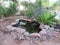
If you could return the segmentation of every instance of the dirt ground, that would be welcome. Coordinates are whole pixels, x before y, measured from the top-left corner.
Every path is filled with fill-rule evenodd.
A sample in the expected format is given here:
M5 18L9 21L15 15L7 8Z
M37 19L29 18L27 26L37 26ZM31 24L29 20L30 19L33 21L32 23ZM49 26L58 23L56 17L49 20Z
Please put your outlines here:
M10 34L6 34L1 31L2 30L4 30L4 27L15 21L17 19L24 18L20 16L12 16L14 17L3 18L5 19L0 19L0 45L60 45L60 33L55 34L59 36L58 37L54 38L51 39L46 41L33 43L29 41L25 40L17 42L17 41L13 39L13 38Z

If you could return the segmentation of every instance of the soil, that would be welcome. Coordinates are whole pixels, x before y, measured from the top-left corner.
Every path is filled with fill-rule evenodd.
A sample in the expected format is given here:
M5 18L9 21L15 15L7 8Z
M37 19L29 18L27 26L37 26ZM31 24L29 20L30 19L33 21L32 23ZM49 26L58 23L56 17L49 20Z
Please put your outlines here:
M58 36L55 38L53 38L46 41L41 42L37 42L35 43L25 40L18 41L14 39L13 38L11 35L6 33L6 34L3 32L1 30L4 30L5 26L6 26L13 22L17 19L23 18L23 16L13 16L11 17L5 17L4 19L0 19L0 41L0 45L60 45L60 35L59 31L56 35Z

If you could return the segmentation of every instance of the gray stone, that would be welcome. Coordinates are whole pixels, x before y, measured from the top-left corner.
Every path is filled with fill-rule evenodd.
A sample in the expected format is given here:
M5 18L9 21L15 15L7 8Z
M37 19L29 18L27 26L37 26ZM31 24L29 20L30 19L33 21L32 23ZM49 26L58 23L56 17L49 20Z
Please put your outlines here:
M41 37L39 33L31 33L30 36L34 37L39 36L37 37Z
M25 29L14 27L9 25L5 27L7 28L6 29L9 31L14 31L15 30L20 33L24 33L25 31Z
M40 40L41 35L38 33L32 33L31 35L30 33L30 38L33 39L37 40L38 38Z
M54 31L55 29L51 27L48 29Z
M28 37L29 36L30 36L29 32L25 31L27 32L24 32L24 35Z
M50 26L42 24L39 26L39 28L44 29L49 29L50 27Z
M42 29L39 33L40 35L47 34L46 29Z
M41 39L44 40L45 40L49 39L53 37L53 34L52 30L41 29L43 30L38 33L41 35Z
M20 19L16 19L16 22L19 22Z
M7 26L6 27L7 31L10 31L8 32L15 30L16 28L9 25Z
M59 32L60 32L60 30L58 29L54 29L54 31Z
M17 24L19 22L14 22L10 24L11 26Z
M44 25L44 29L47 29L47 31L50 27L48 25Z
M24 39L23 35L24 36L22 33L16 31L12 31L11 34L14 39L18 39L19 40Z
M23 34L22 36L19 37L19 40L25 39L24 38Z
M34 42L35 43L37 42L35 41L40 41L41 36L40 35L39 33L33 33L31 34L30 35L30 41Z
M17 38L17 36L15 32L11 32L11 36L15 39Z
M24 22L20 22L19 25L26 25L26 23Z
M40 24L39 28L44 29L44 24Z
M23 33L27 30L20 28L16 28L16 31L20 33Z

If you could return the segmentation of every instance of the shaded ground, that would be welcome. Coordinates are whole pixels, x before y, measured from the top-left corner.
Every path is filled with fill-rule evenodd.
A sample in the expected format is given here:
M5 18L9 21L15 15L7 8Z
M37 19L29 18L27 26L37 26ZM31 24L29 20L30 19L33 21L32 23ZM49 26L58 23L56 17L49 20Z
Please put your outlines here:
M9 34L5 34L1 31L0 32L0 45L60 45L60 33L55 34L59 36L57 38L53 38L49 40L41 42L32 43L32 42L26 40L22 41L18 41L20 42L18 44L17 41L13 39L13 37ZM17 19L24 18L21 16L22 17L18 16L16 16L12 17L5 18L3 19L4 20L0 19L0 30L5 30L4 29L4 28L7 24L8 25L13 22Z

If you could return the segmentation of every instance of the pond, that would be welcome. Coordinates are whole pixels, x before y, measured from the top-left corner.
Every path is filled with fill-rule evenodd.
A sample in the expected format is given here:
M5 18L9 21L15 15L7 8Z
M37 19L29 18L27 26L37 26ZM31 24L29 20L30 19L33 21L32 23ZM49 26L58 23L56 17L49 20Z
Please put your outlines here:
M19 20L19 22L15 25L12 26L16 27L26 29L27 32L32 33L38 33L42 30L39 28L40 24L36 21L31 21L23 20Z

